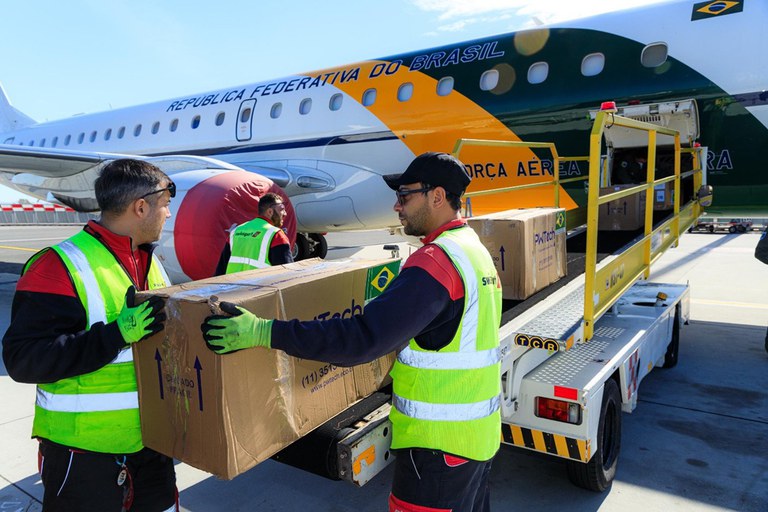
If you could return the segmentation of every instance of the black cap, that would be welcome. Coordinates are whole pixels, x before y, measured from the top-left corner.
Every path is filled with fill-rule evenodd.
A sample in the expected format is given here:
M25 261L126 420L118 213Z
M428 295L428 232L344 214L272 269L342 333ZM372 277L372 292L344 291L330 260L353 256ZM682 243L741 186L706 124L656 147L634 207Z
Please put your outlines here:
M400 186L416 183L422 183L430 185L443 187L446 191L460 197L469 184L471 179L464 166L458 159L447 153L428 152L420 155L414 159L403 173L398 175L388 175L383 177L387 185L394 190L398 190Z

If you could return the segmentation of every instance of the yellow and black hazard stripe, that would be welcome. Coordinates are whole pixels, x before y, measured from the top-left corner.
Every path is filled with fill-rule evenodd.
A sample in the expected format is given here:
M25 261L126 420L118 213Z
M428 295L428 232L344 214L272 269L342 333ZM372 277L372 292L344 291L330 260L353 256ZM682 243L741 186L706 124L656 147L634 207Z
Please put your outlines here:
M546 453L584 462L588 462L591 457L591 451L590 442L555 434L502 423L502 439L504 443Z

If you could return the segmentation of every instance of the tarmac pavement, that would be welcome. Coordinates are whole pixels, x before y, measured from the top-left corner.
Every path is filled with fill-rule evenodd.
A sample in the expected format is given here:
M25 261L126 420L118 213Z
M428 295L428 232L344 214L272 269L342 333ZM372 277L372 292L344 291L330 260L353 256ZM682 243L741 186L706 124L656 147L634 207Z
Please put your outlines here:
M493 510L580 511L725 511L764 512L768 510L768 356L763 346L768 320L768 268L752 256L759 234L701 234L685 234L678 248L670 249L652 268L651 281L691 283L691 322L681 330L680 363L671 370L656 369L641 384L637 410L623 415L622 446L617 475L613 484L605 493L594 493L570 485L562 461L504 445L495 459L491 477ZM191 512L230 511L364 512L385 510L392 474L391 466L362 488L328 480L270 460L227 482L179 462L176 467L182 510ZM35 386L13 382L0 364L0 512L40 511L43 492L36 466L36 441L30 439ZM0 226L0 333L7 328L12 297L21 264L38 249L61 240L79 229L59 226ZM332 255L343 256L364 252L376 256L389 256L381 244L394 243L391 236L382 232L328 236Z

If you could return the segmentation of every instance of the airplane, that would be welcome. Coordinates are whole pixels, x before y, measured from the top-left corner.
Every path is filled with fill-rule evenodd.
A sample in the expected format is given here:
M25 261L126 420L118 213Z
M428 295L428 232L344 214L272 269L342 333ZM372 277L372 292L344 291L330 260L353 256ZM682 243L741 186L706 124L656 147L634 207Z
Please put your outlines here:
M140 156L155 161L176 181L179 192L158 250L174 282L211 276L231 225L255 216L254 201L267 190L278 190L290 203L288 232L302 256L324 256L326 232L400 227L392 210L395 198L380 176L402 172L415 156L425 151L452 151L458 138L553 142L562 155L587 155L591 115L606 99L639 118L666 122L658 107L674 110L684 103L689 127L682 142L707 148L708 183L716 189L711 211L742 217L768 212L768 179L760 152L768 138L768 3L748 0L675 1L615 12L373 60L137 106L37 124L13 106L0 87L0 181L20 191L86 211L96 210L92 183L104 162L122 156ZM469 193L549 180L557 170L560 177L586 176L587 164L573 160L557 167L542 152L520 147L503 155L491 150L468 152L462 159L473 178ZM551 204L553 187L472 197L472 214ZM569 212L569 228L587 199L583 182L561 185L560 202ZM617 152L615 165L627 164Z

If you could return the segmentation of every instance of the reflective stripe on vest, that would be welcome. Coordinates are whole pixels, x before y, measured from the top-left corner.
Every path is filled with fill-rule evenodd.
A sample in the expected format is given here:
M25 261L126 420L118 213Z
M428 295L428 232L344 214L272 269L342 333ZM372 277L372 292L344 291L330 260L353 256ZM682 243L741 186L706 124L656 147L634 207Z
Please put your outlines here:
M394 395L390 418L393 424L392 448L418 447L438 450L476 460L488 460L498 451L500 436L500 353L498 339L498 329L501 313L501 291L493 261L475 233L468 226L442 233L433 243L443 249L459 273L464 289L464 307L460 324L450 343L438 351L422 349L414 339L399 353L392 372Z
M227 273L230 273L249 269L236 267L236 265L244 265L253 268L266 268L271 266L268 257L271 244L274 237L281 229L260 218L250 221L235 228L230 234L230 247L231 255L228 262L227 269ZM241 240L235 243L236 238L236 234L257 229L261 232L259 236ZM258 244L256 252L254 250L254 243Z
M137 387L131 347L125 347L110 364L90 373L60 380L54 383L38 385L32 436L43 437L64 445L104 453L132 453L142 448L138 407ZM124 304L125 290L133 283L113 254L98 239L84 231L51 248L59 254L73 281L77 295L85 309L88 328L99 322L108 323L116 318ZM147 277L148 286L153 289L171 284L157 259L153 255Z

